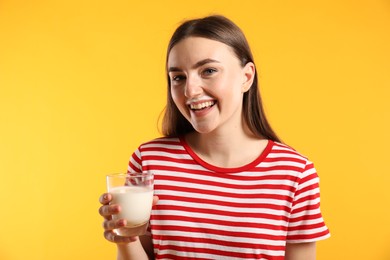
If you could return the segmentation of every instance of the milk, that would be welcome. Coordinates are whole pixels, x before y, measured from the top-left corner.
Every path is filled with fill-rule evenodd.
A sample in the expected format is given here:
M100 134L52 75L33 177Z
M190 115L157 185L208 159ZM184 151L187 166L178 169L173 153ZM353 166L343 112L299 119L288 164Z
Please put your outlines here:
M145 224L149 220L152 206L153 198L153 192L152 188L148 187L126 186L122 186L120 187L114 187L109 190L113 197L111 204L116 204L120 205L121 209L120 213L116 215L112 215L114 219L127 219L127 227L129 228Z

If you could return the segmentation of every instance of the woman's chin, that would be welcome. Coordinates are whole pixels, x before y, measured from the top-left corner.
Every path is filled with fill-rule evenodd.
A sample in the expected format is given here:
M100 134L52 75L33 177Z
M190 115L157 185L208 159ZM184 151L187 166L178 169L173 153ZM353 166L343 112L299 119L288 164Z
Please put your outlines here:
M192 124L193 127L196 131L197 132L201 134L206 134L211 133L214 129L215 131L215 127L214 125L206 124Z

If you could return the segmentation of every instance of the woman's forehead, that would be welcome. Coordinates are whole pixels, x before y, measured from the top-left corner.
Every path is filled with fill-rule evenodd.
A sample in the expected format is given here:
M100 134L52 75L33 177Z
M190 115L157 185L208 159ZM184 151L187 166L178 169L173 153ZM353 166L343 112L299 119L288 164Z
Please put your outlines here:
M186 64L195 64L205 59L217 61L223 62L222 61L230 59L235 56L234 52L231 47L223 43L218 41L200 37L188 37L178 42L171 50L168 56L168 67L172 66L176 66Z

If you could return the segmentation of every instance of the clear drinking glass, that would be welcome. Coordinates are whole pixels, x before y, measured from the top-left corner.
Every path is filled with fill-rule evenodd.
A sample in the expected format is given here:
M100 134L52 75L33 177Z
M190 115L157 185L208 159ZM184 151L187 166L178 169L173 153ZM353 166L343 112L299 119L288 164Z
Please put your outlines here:
M153 199L153 189L154 177L153 173L147 172L142 173L120 173L107 175L106 179L108 192L112 195L112 200L109 204L116 204L120 205L121 209L120 213L116 215L113 215L113 219L126 219L127 223L125 227L114 230L119 236L138 236L144 234L147 228L151 212Z

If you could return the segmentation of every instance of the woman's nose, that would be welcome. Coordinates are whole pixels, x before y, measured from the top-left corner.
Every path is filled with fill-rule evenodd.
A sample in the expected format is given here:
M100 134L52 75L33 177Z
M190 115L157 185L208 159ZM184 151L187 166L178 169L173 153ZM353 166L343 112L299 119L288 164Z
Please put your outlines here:
M203 91L202 84L202 82L200 78L196 76L188 76L185 87L185 95L187 98L191 98L199 96Z

